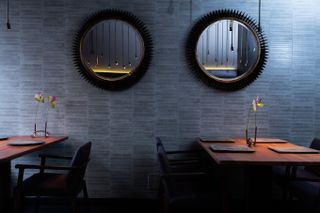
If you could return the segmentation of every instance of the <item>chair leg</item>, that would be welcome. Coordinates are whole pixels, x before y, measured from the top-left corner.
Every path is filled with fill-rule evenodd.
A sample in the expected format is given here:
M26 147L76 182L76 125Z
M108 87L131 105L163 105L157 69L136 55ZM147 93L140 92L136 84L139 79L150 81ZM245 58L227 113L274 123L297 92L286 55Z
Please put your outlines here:
M71 198L71 212L73 213L77 213L77 207L76 196L75 196Z
M83 190L82 188L83 192L83 195L85 199L85 204L88 205L88 210L87 212L91 213L91 205L89 201L88 200L89 196L88 195L87 187L85 179L83 182Z
M20 213L22 208L23 202L23 198L22 193L20 189L15 189L14 192L13 210L13 213Z
M88 193L87 188L86 181L83 181L83 194L84 198L88 199Z
M35 213L39 213L39 208L40 200L40 196L36 196L35 209Z

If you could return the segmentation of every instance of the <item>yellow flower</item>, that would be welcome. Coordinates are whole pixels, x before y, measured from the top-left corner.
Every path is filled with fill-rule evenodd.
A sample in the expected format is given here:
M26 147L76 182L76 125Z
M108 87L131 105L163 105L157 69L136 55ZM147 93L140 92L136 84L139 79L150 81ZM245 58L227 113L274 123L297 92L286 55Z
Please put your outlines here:
M34 95L36 96L34 97L36 101L36 102L40 103L44 103L44 97L42 92L40 92Z
M262 97L261 99L258 95L254 100L253 98L252 104L252 108L255 113L257 111L257 107L261 108L265 105L264 104L262 100Z

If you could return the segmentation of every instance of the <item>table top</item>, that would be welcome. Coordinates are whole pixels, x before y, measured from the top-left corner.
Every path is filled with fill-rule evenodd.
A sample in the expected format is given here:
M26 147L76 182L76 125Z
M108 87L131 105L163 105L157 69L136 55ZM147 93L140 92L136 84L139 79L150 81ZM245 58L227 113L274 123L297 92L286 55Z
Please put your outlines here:
M61 142L68 139L68 137L66 136L57 136L41 137L21 136L12 136L5 140L1 140L0 143L0 162L8 161L24 155L35 151L45 147L52 144L59 142ZM7 144L11 141L16 141L18 140L42 140L45 142L44 143L37 145L17 146L12 146Z
M306 154L308 153L278 153L269 149L268 147L271 146L275 147L279 146L283 147L284 146L288 147L297 146L290 143L259 143L251 147L256 151L251 153L223 152L215 152L210 149L210 144L215 144L217 143L202 142L199 138L197 141L204 150L215 160L217 164L222 165L320 165L320 154L318 153ZM246 144L245 138L237 138L233 144L242 145Z

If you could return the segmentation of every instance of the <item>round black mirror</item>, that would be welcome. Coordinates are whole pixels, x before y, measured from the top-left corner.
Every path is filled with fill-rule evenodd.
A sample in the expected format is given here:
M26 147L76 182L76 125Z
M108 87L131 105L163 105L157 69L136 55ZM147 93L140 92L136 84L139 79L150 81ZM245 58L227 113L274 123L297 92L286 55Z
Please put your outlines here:
M242 13L232 10L218 10L210 13L202 17L193 27L188 38L187 45L187 53L188 61L197 76L198 76L207 84L216 88L227 90L235 90L243 88L255 80L262 71L266 63L267 57L267 49L266 40L263 34L254 21Z
M75 63L82 76L91 83L100 88L105 89L125 89L132 85L140 79L146 71L151 61L152 53L152 42L150 34L143 23L139 19L129 12L109 9L98 12L89 17L82 26L75 39L74 48Z

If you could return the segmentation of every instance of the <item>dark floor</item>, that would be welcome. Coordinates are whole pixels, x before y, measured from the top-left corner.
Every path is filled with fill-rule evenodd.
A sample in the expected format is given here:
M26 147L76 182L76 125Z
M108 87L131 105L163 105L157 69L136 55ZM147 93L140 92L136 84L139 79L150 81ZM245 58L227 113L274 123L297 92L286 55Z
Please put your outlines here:
M147 213L158 213L160 212L157 200L147 199L91 199L90 202L84 202L81 200L79 200L78 205L78 213L126 213L130 212ZM57 200L59 201L46 200L42 200L39 213L68 213L72 212L69 203L65 201ZM283 213L288 212L293 213L304 212L302 206L296 201L288 201L285 203L281 201L273 201L273 204L267 203L265 205L271 207L270 212L275 213ZM244 205L240 201L235 201L230 207L230 213L244 213L245 211ZM33 213L35 209L34 200L30 199L26 201L23 213Z
M107 199L89 199L89 201L78 200L77 205L77 213L120 213L135 212L144 213L159 212L158 207L156 200L148 199L128 199L122 198L124 199L118 198L113 199L109 198ZM39 208L39 213L69 213L73 211L71 207L70 202L62 200L42 199L41 204ZM27 199L23 209L23 213L31 213L35 212L35 199Z

